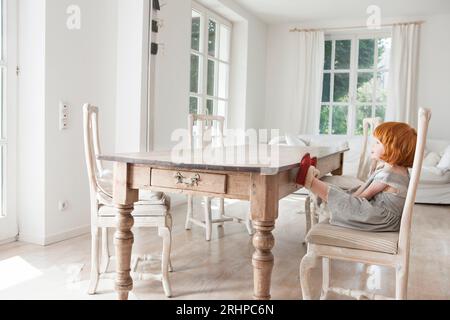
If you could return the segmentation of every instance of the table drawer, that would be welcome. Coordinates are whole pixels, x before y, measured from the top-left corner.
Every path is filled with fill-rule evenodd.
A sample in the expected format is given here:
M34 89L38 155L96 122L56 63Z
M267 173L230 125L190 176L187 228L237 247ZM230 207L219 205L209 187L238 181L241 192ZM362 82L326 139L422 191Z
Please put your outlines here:
M193 172L170 170L152 169L151 174L151 185L155 187L160 187L167 188L188 190L221 194L226 194L226 180L227 176L222 174L211 174L199 172Z

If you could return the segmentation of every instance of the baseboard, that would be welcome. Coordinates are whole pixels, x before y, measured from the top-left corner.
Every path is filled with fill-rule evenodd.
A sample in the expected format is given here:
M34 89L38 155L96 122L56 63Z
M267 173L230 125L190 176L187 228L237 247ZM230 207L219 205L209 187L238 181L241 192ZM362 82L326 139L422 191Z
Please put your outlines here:
M30 243L39 245L43 246L47 246L55 243L67 240L83 235L90 233L91 229L90 225L86 225L55 234L43 237L33 236L35 235L20 234L18 240L22 242Z
M91 227L90 225L86 225L84 226L78 227L67 231L48 236L45 237L45 246L59 242L67 240L87 234L91 232Z
M45 238L43 237L38 237L38 236L21 233L20 232L18 239L18 241L26 243L34 244L42 246L45 246Z
M18 236L14 236L14 237L7 238L3 240L0 241L0 246L3 245L15 242L18 240Z

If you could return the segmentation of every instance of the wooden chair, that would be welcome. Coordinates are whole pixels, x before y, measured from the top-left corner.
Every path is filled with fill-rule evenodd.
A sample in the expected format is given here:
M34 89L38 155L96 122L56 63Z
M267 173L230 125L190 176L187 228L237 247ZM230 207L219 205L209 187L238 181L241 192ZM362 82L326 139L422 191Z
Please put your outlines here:
M369 138L369 128L371 133L382 123L382 119L378 117L374 118L369 118L363 119L363 143L359 161L358 169L356 177L348 175L338 176L326 176L320 179L329 184L331 184L345 190L349 190L361 186L374 171L377 165L376 161L370 159L367 153ZM320 208L317 204L317 199L312 195L306 200L310 202L306 204L306 235L310 230L311 226L317 224L319 220L319 217L322 213Z
M218 147L224 147L224 126L225 118L220 116L200 115L190 114L188 118L189 138L190 149L199 148L204 148L211 144ZM190 230L193 224L197 225L206 229L206 240L211 241L212 224L216 223L222 226L226 222L244 223L250 236L254 234L253 228L249 212L246 219L226 216L225 211L224 198L219 198L219 217L216 219L212 219L211 197L204 197L204 214L205 222L201 221L194 218L193 213L193 196L188 194L188 207L185 228L186 230ZM199 132L195 132L196 128ZM196 121L198 125L196 126Z
M416 193L422 167L428 127L432 112L426 109L419 109L419 123L417 144L412 173L401 221L400 231L380 233L355 230L333 226L328 223L321 223L313 226L307 237L308 245L307 253L303 258L300 265L300 276L303 299L311 299L310 281L310 272L322 259L322 284L321 299L325 299L328 292L343 294L359 299L365 297L375 299L387 299L385 297L358 290L347 290L342 288L330 287L330 263L332 259L392 267L396 272L396 286L395 299L402 300L407 298L407 292L412 216Z
M90 185L92 246L91 257L91 274L88 294L95 294L100 277L107 278L114 278L115 274L107 273L108 266L115 257L110 255L108 244L108 228L116 228L116 211L113 205L112 190L112 171L104 170L102 162L96 158L100 153L100 145L98 129L98 108L85 103L83 107L83 122L85 155ZM137 280L158 280L162 282L164 291L167 297L171 297L171 291L168 274L171 269L170 259L172 219L170 212L170 198L162 193L140 192L139 201L135 204L133 214L135 228L157 228L159 235L163 241L161 264L161 274L140 273L136 272L139 263L154 260L150 255L140 256L134 256L132 265L133 277ZM99 233L102 229L101 246L101 267L99 263Z

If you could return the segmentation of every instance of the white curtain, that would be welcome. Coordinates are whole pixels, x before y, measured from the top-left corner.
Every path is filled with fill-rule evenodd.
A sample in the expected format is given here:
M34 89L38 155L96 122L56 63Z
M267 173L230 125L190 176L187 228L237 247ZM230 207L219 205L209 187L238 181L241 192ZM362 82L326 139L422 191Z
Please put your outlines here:
M315 134L319 125L322 89L324 58L324 33L320 31L301 31L298 36L298 66L297 73L298 77L295 86L295 94L293 103L291 107L290 118L297 123L294 133L305 134Z
M418 112L417 97L418 68L419 60L420 24L413 23L411 24L402 24L393 26L392 45L388 91L388 102L386 120L393 121L405 122L415 127L417 126L417 116Z

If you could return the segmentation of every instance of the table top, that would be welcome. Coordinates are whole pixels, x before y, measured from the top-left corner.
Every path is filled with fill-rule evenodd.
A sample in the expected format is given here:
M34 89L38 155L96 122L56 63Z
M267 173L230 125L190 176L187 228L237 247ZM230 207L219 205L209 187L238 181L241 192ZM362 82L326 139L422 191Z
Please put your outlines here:
M310 153L312 157L318 157L319 161L323 158L348 151L348 148L336 146L337 147L306 147L259 145L243 145L237 146L197 149L174 149L170 151L158 151L142 153L137 153L107 154L98 156L99 160L119 162L141 165L146 165L169 168L196 170L231 171L238 172L254 172L266 175L273 175L279 172L289 170L298 166L302 158L306 153Z

